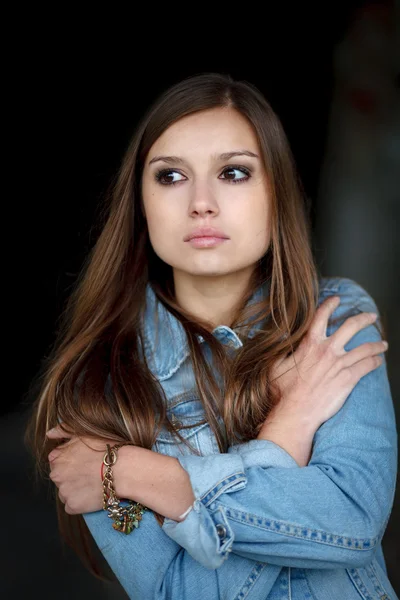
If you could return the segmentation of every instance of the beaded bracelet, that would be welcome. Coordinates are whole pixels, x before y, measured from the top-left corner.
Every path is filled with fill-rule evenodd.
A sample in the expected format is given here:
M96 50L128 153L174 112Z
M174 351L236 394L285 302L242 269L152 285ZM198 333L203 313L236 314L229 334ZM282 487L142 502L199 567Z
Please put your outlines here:
M112 466L116 463L119 449L123 444L111 447L107 444L107 451L104 456L101 474L102 474L103 492L103 510L108 511L108 517L115 521L112 525L115 530L128 534L132 532L134 528L138 528L140 522L144 513L148 508L135 501L129 500L127 506L122 506L115 492L113 480ZM107 467L103 476L103 465Z

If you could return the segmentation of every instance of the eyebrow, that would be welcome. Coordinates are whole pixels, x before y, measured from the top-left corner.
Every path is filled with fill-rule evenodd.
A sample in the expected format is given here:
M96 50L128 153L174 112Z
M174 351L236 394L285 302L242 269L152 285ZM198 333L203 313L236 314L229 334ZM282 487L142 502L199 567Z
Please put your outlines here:
M258 155L248 150L238 150L236 151L226 152L215 157L219 160L228 160L236 156L247 156L253 158L259 158ZM171 164L186 164L186 161L180 157L176 156L155 156L148 162L149 166L155 162L162 161Z

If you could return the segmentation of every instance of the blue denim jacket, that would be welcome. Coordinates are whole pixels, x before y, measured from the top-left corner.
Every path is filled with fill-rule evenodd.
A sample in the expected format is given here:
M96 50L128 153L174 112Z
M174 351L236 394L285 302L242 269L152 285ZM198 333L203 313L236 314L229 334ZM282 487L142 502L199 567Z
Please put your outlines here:
M299 467L293 458L277 444L264 440L256 440L230 447L226 454L221 454L208 423L198 424L204 414L196 389L185 333L181 325L157 300L148 285L144 328L145 338L144 351L150 367L165 391L171 420L193 426L179 431L202 454L198 457L164 430L159 434L154 450L177 458L189 475L196 500L186 518L180 522L166 518L161 529L150 511L145 514L140 527L127 537L114 531L104 511L85 514L84 518L97 544L131 599L192 600L202 598L209 600L277 600L281 598L327 600L393 600L397 597L387 577L381 542L391 511L395 492L397 461L397 437L395 417L385 363L361 379L338 412L318 429L314 437L312 456L307 467ZM345 313L352 306L361 311L378 311L374 301L361 286L348 278L321 278L319 304L329 295L340 295L341 301L332 318ZM357 333L344 348L348 351L363 342L380 340L379 332L371 325ZM233 349L243 345L235 331L220 325L212 333ZM250 302L256 301L266 290L261 287ZM208 361L212 353L201 338ZM340 324L328 327L327 335L331 335ZM248 335L255 335L256 326Z

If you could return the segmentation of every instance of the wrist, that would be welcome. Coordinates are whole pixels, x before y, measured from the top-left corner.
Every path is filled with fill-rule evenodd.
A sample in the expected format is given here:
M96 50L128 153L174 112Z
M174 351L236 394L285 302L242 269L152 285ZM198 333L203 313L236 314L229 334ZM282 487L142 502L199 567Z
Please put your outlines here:
M299 466L306 466L311 458L312 444L316 428L306 421L295 420L290 416L279 415L275 414L268 417L262 426L258 434L256 439L262 439L271 441L275 443L292 456Z
M195 499L188 474L179 463L178 459L160 454L141 447L128 445L120 448L118 452L118 458L113 468L114 478L114 488L118 498L133 500L166 517L177 520L188 507L192 505Z
M113 480L115 492L118 498L137 500L132 495L132 490L136 487L134 479L135 477L135 468L132 468L136 461L135 456L136 447L131 445L124 445L118 451L118 457L113 469Z

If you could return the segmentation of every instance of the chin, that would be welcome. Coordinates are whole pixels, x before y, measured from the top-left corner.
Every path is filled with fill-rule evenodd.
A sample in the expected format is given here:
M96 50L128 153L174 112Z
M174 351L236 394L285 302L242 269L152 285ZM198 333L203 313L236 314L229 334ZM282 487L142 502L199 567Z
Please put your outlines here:
M195 276L200 276L204 277L206 276L213 277L224 276L229 274L230 273L222 270L214 270L210 269L208 270L200 271L196 271L189 274Z
M212 277L224 276L229 275L235 273L238 269L230 267L226 267L215 265L197 265L187 268L181 268L180 270L186 273L191 276Z

